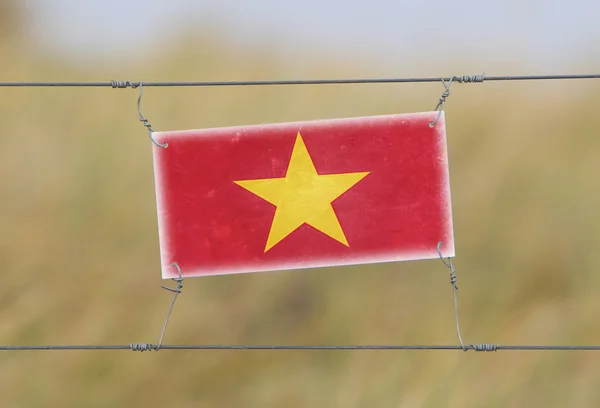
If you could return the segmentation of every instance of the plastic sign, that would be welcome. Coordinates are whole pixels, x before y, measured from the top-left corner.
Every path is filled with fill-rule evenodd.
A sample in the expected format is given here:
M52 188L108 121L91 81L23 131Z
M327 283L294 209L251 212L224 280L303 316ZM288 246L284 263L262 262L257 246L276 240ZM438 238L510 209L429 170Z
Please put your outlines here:
M176 269L168 266L177 261L184 277L309 268L438 258L437 243L443 241L442 252L443 257L454 257L454 246L444 114L433 128L428 125L437 117L437 112L419 113L182 131L156 132L152 135L158 143L168 142L168 148L153 146L160 247L163 279L177 277Z

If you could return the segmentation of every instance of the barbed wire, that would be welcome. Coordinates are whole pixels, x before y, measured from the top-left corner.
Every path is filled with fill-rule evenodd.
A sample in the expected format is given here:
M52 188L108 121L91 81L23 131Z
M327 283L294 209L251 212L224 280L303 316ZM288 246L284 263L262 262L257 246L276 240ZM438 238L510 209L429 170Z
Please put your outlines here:
M417 83L440 82L477 83L493 81L553 80L582 79L600 79L600 74L561 74L559 75L530 75L498 76L470 75L443 77L417 77L395 78L365 78L343 79L316 79L294 80L264 80L232 81L169 81L159 82L125 81L85 82L0 82L0 87L89 87L136 88L142 84L147 87L203 87L226 86L260 86L283 85L317 85L393 83Z

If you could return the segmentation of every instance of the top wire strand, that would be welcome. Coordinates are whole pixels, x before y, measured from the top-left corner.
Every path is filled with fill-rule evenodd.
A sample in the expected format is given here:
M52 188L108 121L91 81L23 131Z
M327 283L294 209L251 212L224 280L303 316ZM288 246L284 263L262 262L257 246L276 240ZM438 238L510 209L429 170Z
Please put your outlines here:
M566 74L562 75L535 75L501 76L468 75L462 76L440 77L385 78L328 79L286 80L231 81L176 81L154 82L143 82L143 86L148 87L200 87L223 86L258 86L283 85L363 84L384 83L422 83L446 81L462 83L476 83L492 81L552 80L581 79L600 79L600 74ZM0 82L0 87L106 87L117 88L138 87L142 81L108 81L106 82Z

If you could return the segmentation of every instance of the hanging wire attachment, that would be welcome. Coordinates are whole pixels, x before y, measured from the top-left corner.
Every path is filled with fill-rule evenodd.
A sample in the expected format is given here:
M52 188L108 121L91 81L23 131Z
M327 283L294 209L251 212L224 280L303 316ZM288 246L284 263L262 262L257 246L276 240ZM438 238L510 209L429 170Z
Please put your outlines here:
M460 83L482 83L485 79L485 73L481 75L474 75L454 76L449 79L447 83L444 78L441 78L441 81L445 89L441 96L437 105L434 110L438 112L435 120L428 125L433 128L439 120L441 116L443 109L443 105L446 101L450 94L450 87L453 81Z
M173 281L177 282L177 287L173 289L162 285L160 286L164 289L173 292L174 296L169 308L162 331L160 336L159 341L155 349L157 351L159 350L162 344L163 338L166 331L170 316L172 312L173 308L178 296L181 292L183 287L183 280L181 270L177 262L171 264L177 269L178 273L178 278L172 278Z
M471 344L466 347L463 343L461 335L459 321L458 304L457 293L458 291L456 271L449 256L445 261L440 249L444 242L439 241L437 246L437 250L440 258L446 267L450 268L450 282L453 288L454 305L455 321L457 334L460 346L464 351L473 350L479 352L486 352L497 351L500 346L496 344Z
M183 279L180 267L177 263L173 263L178 272L178 278L172 278L173 281L177 282L176 288L170 288L161 284L161 288L174 293L174 296L170 305L160 336L159 340L157 345L146 343L133 343L128 346L129 349L133 351L145 352L146 351L159 351L161 348L163 340L167 327L173 308L178 296L181 292L183 287Z
M450 94L450 87L452 83L455 78L454 77L450 78L450 79L448 83L446 83L444 79L440 79L445 88L444 92L443 92L435 109L434 110L438 112L435 120L434 121L429 123L429 127L434 127L435 125L439 120L441 116L441 114L443 110L443 105Z
M460 331L457 294L458 289L457 284L456 271L454 267L450 258L448 258L448 261L444 260L443 256L440 249L443 244L440 240L437 245L437 250L440 258L446 267L450 268L450 282L453 288L454 302L455 321L457 334L460 345L463 350L467 351L463 343Z
M149 138L153 143L159 147L166 148L168 145L168 143L160 144L154 139L152 134L153 130L150 123L148 121L143 115L141 109L141 101L143 93L143 85L141 81L137 82L112 80L111 85L113 89L124 89L130 87L134 89L139 87L139 95L137 103L137 107L138 111L139 119L142 123L147 129Z
M138 83L139 89L139 95L138 99L137 106L139 117L139 119L142 123L148 130L148 135L150 139L156 146L164 148L168 147L168 143L161 144L156 141L153 137L153 130L150 123L148 121L143 115L141 109L141 101L143 93L143 85L141 81ZM116 84L122 84L121 82ZM115 82L113 80L113 85ZM131 83L128 84L131 85Z

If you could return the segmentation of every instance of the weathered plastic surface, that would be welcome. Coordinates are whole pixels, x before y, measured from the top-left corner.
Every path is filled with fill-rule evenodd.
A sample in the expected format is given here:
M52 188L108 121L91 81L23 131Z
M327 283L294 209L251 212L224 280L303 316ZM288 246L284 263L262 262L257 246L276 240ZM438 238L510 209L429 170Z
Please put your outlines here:
M178 262L184 277L308 268L438 258L437 243L443 241L441 249L444 257L455 256L444 114L432 129L428 124L436 118L437 112L420 113L170 132L156 132L153 137L160 143L167 142L168 148L153 146L160 247L163 279L177 277L177 270L170 264Z

